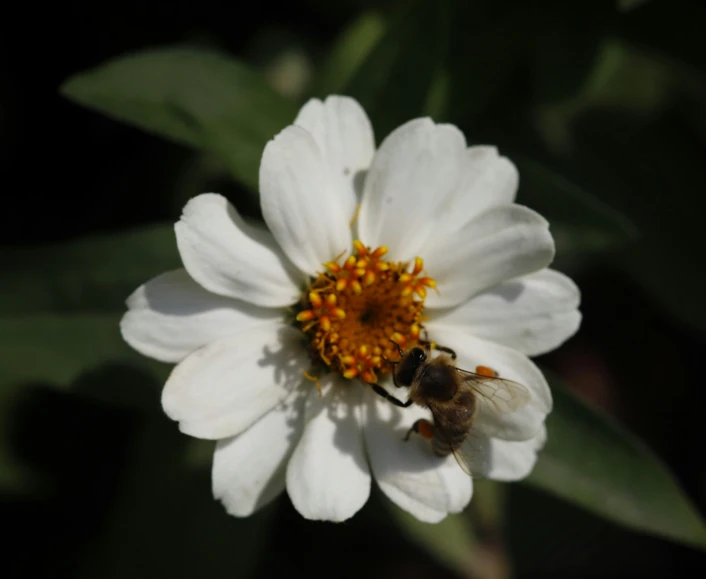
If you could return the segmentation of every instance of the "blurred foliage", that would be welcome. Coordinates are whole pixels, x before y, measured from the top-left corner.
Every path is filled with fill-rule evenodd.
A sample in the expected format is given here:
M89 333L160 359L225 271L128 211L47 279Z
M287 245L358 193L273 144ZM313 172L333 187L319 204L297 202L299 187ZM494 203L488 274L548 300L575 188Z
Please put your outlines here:
M706 547L706 526L671 474L656 456L631 434L594 408L573 397L553 381L554 409L547 421L548 437L547 444L527 482L588 509L607 518L640 531L653 533L700 547Z
M19 212L36 218L7 225L0 260L4 272L0 295L0 491L15 502L3 514L46 531L44 535L16 533L48 556L36 558L17 550L12 561L53 576L267 576L308 568L320 556L322 570L336 564L342 544L360 549L381 544L373 571L366 556L352 561L343 576L440 575L417 546L458 576L505 577L508 548L519 576L601 574L613 560L613 569L661 577L677 568L662 551L693 559L695 553L623 530L584 513L588 511L632 529L704 547L704 522L662 461L616 421L555 386L555 409L548 422L549 442L527 484L510 485L509 509L495 486L479 481L470 510L434 526L422 525L375 495L360 515L335 532L300 520L284 500L248 520L234 520L211 498L207 469L214 444L188 440L160 413L158 392L169 368L138 356L122 342L117 324L129 293L151 277L179 265L172 225L187 197L205 190L221 190L247 215L258 218L256 194L259 159L264 143L292 120L304 99L336 92L356 96L371 114L378 142L397 124L424 113L462 128L470 144L494 144L517 164L522 176L518 200L547 216L557 243L556 267L585 280L610 272L629 280L631 291L647 295L654 315L669 321L670 336L681 336L695 351L704 345L706 277L701 238L706 147L706 50L702 38L706 4L684 0L612 1L505 0L382 2L351 0L335 5L319 1L254 7L249 19L224 19L221 5L175 7L166 20L163 9L144 7L138 16L120 9L109 24L91 8L79 10L95 26L74 25L78 41L72 53L62 38L55 45L66 61L38 90L35 62L10 68L9 81L0 88L0 174L5 178L16 164L23 188L29 175L53 194L56 182L73 184L74 193L47 195L39 207L32 195L18 195ZM45 98L67 76L60 92L72 101L192 149L192 153L151 140L56 100L51 110L61 121L44 118L36 93ZM49 134L58 163L53 171L38 171L37 134ZM667 420L655 405L643 421L658 433ZM703 409L696 404L671 419L699 423ZM62 149L75 121L84 144ZM631 363L645 366L665 353L652 349ZM703 486L704 464L696 464L689 489ZM624 385L623 391L659 401L663 391L648 393ZM600 305L618 320L627 315L605 299ZM697 375L682 398L699 400ZM652 318L621 321L639 332ZM579 506L577 510L543 496L546 492ZM677 365L684 354L676 347L668 352ZM704 509L706 496L692 496Z
M127 121L185 144L208 151L220 157L230 169L234 177L256 189L261 153L268 140L292 121L296 113L296 107L269 87L261 75L222 54L200 49L182 47L145 52L110 62L93 71L74 77L62 86L62 92L70 98L120 120Z

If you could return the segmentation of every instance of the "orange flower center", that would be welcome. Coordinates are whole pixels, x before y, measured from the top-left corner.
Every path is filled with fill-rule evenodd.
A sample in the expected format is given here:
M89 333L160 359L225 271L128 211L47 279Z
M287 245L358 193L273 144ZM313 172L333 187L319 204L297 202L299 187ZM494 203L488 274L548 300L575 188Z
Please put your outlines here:
M390 373L391 367L384 359L398 359L397 344L402 348L412 347L418 343L427 288L436 288L433 278L422 276L423 260L417 256L413 264L387 261L381 258L387 253L387 247L379 247L372 251L359 241L354 241L354 252L340 264L339 258L324 265L325 271L317 276L308 288L296 318L310 341L312 356L315 362L322 364L350 379L358 377L368 383L376 383L380 377Z

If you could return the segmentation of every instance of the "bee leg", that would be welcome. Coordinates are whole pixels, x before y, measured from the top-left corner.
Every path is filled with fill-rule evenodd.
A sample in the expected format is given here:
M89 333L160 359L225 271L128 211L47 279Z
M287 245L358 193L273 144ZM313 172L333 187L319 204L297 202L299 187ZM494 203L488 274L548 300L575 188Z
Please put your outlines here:
M425 347L449 354L453 361L457 358L456 352L452 349L448 347L440 345L434 342L431 342L426 339L424 340L419 340L420 344ZM425 338L427 337L425 331Z
M403 352L400 345L391 338L388 340L393 343L395 346L398 352L399 358L401 359L403 355ZM393 364L399 363L397 362L389 362Z
M418 419L412 426L405 436L404 440L408 441L413 431L414 432L421 435L424 439L432 440L434 436L434 430L433 423L428 420L424 419Z
M391 402L395 405L399 407L406 408L410 406L414 402L410 399L405 402L402 402L390 394L380 386L377 384L371 384L373 391L377 394Z
M436 344L435 349L445 353L449 354L453 361L457 358L457 354L456 353L453 349L443 346Z

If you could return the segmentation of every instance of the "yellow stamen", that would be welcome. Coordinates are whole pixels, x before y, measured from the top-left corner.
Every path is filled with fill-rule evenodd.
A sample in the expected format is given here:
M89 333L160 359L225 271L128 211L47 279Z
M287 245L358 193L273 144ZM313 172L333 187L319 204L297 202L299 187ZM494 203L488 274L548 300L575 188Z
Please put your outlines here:
M305 310L298 313L296 317L297 321L302 322L306 322L311 320L315 318L315 313L311 310Z
M431 277L422 277L423 259L416 257L413 264L383 260L389 249L383 245L372 250L357 239L353 244L353 252L343 259L343 254L324 264L324 270L312 282L305 294L305 299L296 317L308 339L313 360L348 379L356 378L365 382L373 383L390 374L392 367L387 361L399 361L398 347L406 349L419 343L426 290L437 286Z
M381 246L377 248L372 252L372 254L373 258L377 259L381 257L387 253L388 251L388 247L386 246Z
M356 205L356 209L354 213L354 214L349 223L349 227L351 227L352 228L359 215L361 206L359 203Z
M359 240L354 240L353 243L354 248L358 255L359 256L363 256L367 255L368 251L366 246Z
M311 304L314 308L319 308L322 306L323 302L319 294L315 292L310 292L309 295L309 300Z
M318 391L319 396L322 396L322 390L320 382L318 376L316 376L307 372L308 371L303 371L303 375L308 379L314 382L316 387Z

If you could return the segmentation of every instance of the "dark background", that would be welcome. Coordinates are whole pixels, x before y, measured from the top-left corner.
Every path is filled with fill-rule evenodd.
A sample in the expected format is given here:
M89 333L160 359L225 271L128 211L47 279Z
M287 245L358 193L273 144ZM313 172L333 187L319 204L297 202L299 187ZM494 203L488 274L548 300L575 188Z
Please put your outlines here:
M477 50L515 44L532 57L511 66L500 88L480 107L450 109L449 116L473 142L496 142L507 155L530 153L567 172L628 219L640 234L618 247L562 264L582 288L584 322L576 338L539 362L556 371L572 389L619 418L665 460L702 513L706 511L706 474L704 425L704 246L706 131L706 54L703 37L706 12L703 2L649 0L630 12L618 12L612 2L537 2L522 34L498 24L514 2L468 3L478 11L465 11L454 27L491 36ZM80 379L69 392L58 391L51 383L24 383L0 404L11 404L11 419L2 422L2 436L16 461L39 481L36 485L2 488L0 518L7 533L1 567L9 566L9 577L261 577L293 575L355 577L452 577L457 575L401 534L394 521L380 515L383 500L376 495L360 514L339 527L302 521L285 496L249 521L231 519L211 497L208 467L183 472L186 438L160 413L158 382L138 369L119 366L98 369ZM365 8L395 9L394 2L257 2L244 5L203 0L197 3L68 3L47 13L36 8L3 18L0 94L0 181L5 200L0 237L4 249L50 244L160 221L175 222L186 199L205 190L220 190L246 213L258 216L253 198L219 171L206 171L196 153L75 105L58 94L59 85L70 76L128 51L185 41L218 47L262 68L282 49L294 47L315 69L340 31ZM509 484L503 525L482 532L487 555L511 559L517 577L659 577L706 571L705 556L697 550L622 529L531 488ZM610 35L624 40L666 71L656 82L647 72L645 83L627 87L621 106L588 106L569 116L573 147L559 155L544 140L536 122L546 108L573 99L599 58L597 43ZM90 393L117 385L152 409L107 404ZM643 102L652 88L663 94L658 105ZM494 565L470 573L494 578Z

